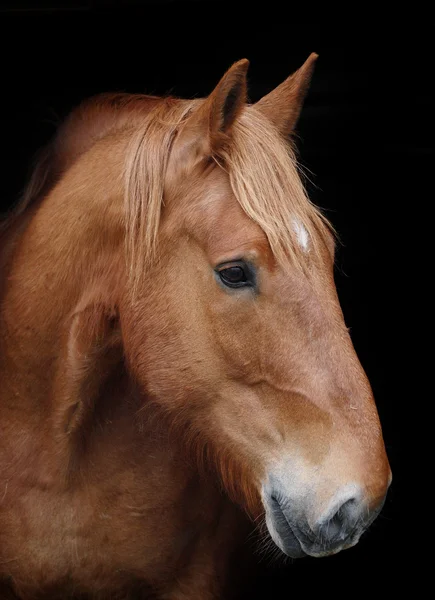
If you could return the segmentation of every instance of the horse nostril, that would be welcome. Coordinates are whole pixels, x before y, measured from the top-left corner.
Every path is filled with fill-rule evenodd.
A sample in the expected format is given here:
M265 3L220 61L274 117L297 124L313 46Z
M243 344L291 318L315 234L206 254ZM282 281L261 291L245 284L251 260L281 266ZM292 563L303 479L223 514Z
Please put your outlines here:
M362 512L358 502L355 498L350 498L343 503L331 516L324 517L316 523L313 529L314 533L326 542L333 542L337 540L345 540L353 532L358 521L359 514Z

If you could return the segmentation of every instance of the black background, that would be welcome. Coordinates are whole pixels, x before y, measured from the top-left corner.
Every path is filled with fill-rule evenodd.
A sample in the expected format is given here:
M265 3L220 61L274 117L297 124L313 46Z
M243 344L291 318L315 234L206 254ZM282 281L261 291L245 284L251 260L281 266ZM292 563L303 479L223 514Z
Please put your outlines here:
M427 193L425 175L429 170L430 150L426 134L430 106L428 88L434 31L430 18L414 9L406 14L378 14L359 7L326 14L311 6L295 11L289 2L148 1L3 3L0 13L1 98L0 110L1 210L5 210L16 201L28 175L33 154L53 133L56 125L80 100L102 91L122 91L197 97L208 94L231 63L243 57L250 58L250 100L255 101L299 67L312 50L320 55L306 104L297 129L300 160L310 177L307 184L312 200L325 209L342 239L337 258L336 280L344 312L359 357L370 378L377 402L394 479L384 511L356 548L327 559L303 559L284 566L263 564L252 576L255 589L247 594L248 598L272 598L285 591L286 595L331 593L342 598L356 592L387 592L394 583L405 584L412 576L408 542L403 545L406 517L401 498L404 472L399 454L400 438L395 423L404 415L408 399L397 383L399 367L396 358L404 344L398 331L398 272L407 263L406 247L415 243L422 212L417 207Z

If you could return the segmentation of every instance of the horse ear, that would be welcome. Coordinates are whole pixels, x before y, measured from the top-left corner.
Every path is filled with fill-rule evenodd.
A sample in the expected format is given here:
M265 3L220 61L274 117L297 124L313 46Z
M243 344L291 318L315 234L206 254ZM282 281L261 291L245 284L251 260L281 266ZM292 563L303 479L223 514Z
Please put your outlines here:
M247 98L247 83L246 76L249 63L248 59L242 59L232 65L222 78L212 93L207 99L203 108L208 113L209 121L209 134L212 147L220 142L221 137L229 134L232 126L245 105Z
M232 65L223 76L211 94L206 98L201 106L188 118L181 134L181 139L191 147L192 142L197 145L199 144L198 153L202 155L214 154L230 135L232 126L241 112L246 103L247 97L247 86L246 75L249 64L248 59L242 59Z
M312 53L301 67L276 88L256 103L256 108L269 119L284 136L288 136L294 129L298 120L302 107L304 99L308 90L316 61L318 57L317 53Z

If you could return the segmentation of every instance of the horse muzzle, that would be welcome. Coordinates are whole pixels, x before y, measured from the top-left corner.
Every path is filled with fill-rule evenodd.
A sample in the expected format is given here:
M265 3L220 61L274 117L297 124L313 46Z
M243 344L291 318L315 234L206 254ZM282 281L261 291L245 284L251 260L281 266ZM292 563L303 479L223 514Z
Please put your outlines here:
M385 500L385 495L375 501L369 502L362 489L355 484L350 484L335 492L326 509L316 510L315 493L311 489L305 498L300 495L292 498L284 494L281 486L267 486L263 488L263 503L265 507L267 527L272 538L278 547L287 555L293 558L307 556L319 557L335 554L356 544L363 533L380 513Z

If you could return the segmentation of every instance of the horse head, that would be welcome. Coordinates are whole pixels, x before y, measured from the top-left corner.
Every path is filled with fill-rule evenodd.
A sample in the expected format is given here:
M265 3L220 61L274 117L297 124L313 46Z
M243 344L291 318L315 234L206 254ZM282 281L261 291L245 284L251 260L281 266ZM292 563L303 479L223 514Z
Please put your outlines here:
M335 242L332 227L306 196L298 171L291 139L317 56L312 54L300 69L255 105L246 103L246 59L233 64L206 100L168 102L132 137L126 163L126 240L130 269L127 287L119 307L127 362L146 398L159 406L184 437L185 447L202 462L214 464L226 490L253 515L263 512L269 534L282 551L292 557L330 555L355 544L382 507L391 476L372 390L351 341L338 300L333 274Z

